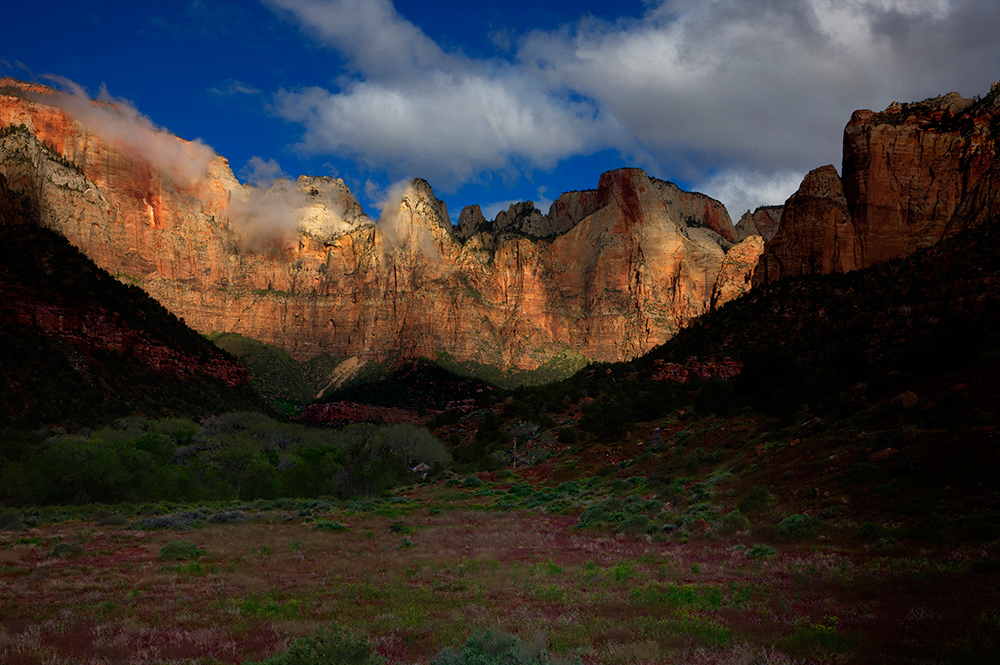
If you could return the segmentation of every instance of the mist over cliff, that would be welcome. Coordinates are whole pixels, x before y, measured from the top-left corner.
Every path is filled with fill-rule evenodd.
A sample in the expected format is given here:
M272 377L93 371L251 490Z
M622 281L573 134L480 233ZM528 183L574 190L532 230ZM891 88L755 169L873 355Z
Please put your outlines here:
M371 359L447 356L453 360L507 368L535 368L569 349L591 360L625 360L662 343L693 318L745 289L755 260L753 240L732 255L736 233L723 205L630 168L604 174L594 189L563 194L544 215L528 204L530 215L520 216L514 208L473 228L453 228L446 205L422 179L400 183L389 192L377 221L368 215L340 179L304 177L267 186L241 185L223 158L212 154L198 178L160 157L203 153L203 148L160 131L106 101L82 103L78 97L6 80L2 123L27 129L7 136L3 150L23 157L7 169L13 191L38 201L40 222L61 232L111 273L133 281L201 332L234 332L275 345L303 359L322 353ZM116 119L148 140L124 140L125 129L107 129Z
M240 184L224 159L199 142L187 142L156 128L129 106L109 99L92 100L5 78L3 85L3 170L13 198L35 209L39 223L57 230L109 272L139 286L200 332L234 332L281 348L302 360L322 354L365 361L423 357L504 370L534 369L570 351L584 360L618 361L634 358L665 342L695 318L743 294L756 283L809 273L841 272L904 256L981 220L997 203L997 86L982 100L965 100L954 93L915 104L895 104L881 113L858 111L846 127L843 172L830 165L813 171L785 205L757 209L735 227L721 203L628 167L603 174L595 188L563 193L543 213L531 202L516 203L487 221L478 205L465 207L454 227L446 205L423 179L400 182L386 193L379 215L368 214L341 179L308 176Z

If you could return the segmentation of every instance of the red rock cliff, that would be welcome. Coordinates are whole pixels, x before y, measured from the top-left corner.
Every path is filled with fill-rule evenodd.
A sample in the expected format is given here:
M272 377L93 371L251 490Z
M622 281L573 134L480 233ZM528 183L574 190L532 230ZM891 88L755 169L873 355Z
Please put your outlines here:
M769 243L753 280L757 283L808 273L842 272L906 256L983 220L1000 209L1000 170L997 151L1000 129L1000 84L994 84L990 94L980 100L967 100L954 93L911 104L894 103L880 113L864 110L855 112L844 131L842 181L831 166L811 172L785 206L779 231Z
M457 360L526 368L534 367L568 348L596 360L621 360L634 357L665 341L689 320L745 290L759 250L759 238L746 240L733 254L735 231L722 204L702 195L684 192L635 168L604 173L596 190L562 194L545 216L530 206L514 207L498 225L469 212L460 231L452 229L446 208L424 181L414 181L399 194L399 203L378 223L369 220L341 180L303 177L262 190L237 183L224 159L170 135L143 136L146 143L156 142L158 154L150 157L144 145L107 139L107 131L78 121L51 91L6 80L0 112L4 171L15 199L35 201L44 224L59 231L111 273L140 286L198 331L231 331L282 347L301 359L323 352L367 358L433 356L444 351ZM162 152L175 161L163 167Z

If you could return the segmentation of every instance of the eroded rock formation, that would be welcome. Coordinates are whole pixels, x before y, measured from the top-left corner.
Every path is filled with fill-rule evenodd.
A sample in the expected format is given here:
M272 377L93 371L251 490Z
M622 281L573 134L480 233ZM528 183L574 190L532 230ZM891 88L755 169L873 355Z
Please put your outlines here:
M723 205L705 196L686 192L633 168L604 173L596 189L562 194L545 215L529 203L516 205L489 223L476 208L463 211L456 230L426 181L412 181L378 222L369 219L341 180L304 177L263 190L237 182L225 159L175 137L146 129L140 140L107 140L105 129L86 124L51 90L6 79L2 83L3 167L14 203L36 206L41 223L60 232L108 271L143 288L199 332L230 331L281 347L300 359L322 352L372 359L450 354L453 359L506 367L533 368L569 348L598 361L633 358L666 340L691 319L745 290L761 244L756 236L740 243Z
M835 272L844 272L861 267L857 233L851 220L840 177L832 164L814 170L807 174L796 193L788 199L783 207L781 228L766 245L753 279L758 283L773 281L784 277Z
M748 210L740 219L735 226L736 232L736 239L740 241L752 235L760 235L766 243L772 239L780 226L780 222L783 209L781 205L758 206L753 212Z
M1000 209L1000 166L997 159L1000 131L1000 84L994 84L989 95L979 100L970 100L953 93L912 104L894 103L880 113L864 110L856 111L845 128L842 180L830 166L809 173L800 188L785 205L779 231L767 245L753 282L760 283L794 275L848 271L907 256L961 230L976 225Z

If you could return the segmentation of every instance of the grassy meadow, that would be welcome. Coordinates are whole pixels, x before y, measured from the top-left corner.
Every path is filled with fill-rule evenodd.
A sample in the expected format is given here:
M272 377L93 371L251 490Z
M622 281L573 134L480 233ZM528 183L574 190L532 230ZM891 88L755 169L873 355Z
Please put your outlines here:
M665 502L650 479L593 478L556 484L537 483L538 468L529 476L500 471L408 487L378 499L340 501L291 499L30 509L6 512L7 529L0 534L0 663L88 663L370 662L359 660L276 660L296 641L334 628L370 646L372 662L403 663L706 663L989 662L1000 650L1000 561L995 548L901 544L873 527L849 538L820 524L754 529L749 518L699 530L690 486ZM516 659L461 657L460 647L476 635L516 636ZM686 522L687 529L648 528L649 523ZM768 521L752 497L743 506Z

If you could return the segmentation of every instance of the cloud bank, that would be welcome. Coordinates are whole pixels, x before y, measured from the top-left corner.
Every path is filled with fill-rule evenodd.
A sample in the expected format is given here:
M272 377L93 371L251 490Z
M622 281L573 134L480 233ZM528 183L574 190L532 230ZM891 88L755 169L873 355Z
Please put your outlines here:
M473 59L441 48L386 0L265 0L272 7L296 21L310 36L342 53L348 65L335 86L280 91L276 99L279 114L303 126L302 149L353 157L375 169L431 178L448 186L464 183L484 172L502 171L515 177L537 169L548 169L567 158L611 148L636 165L724 198L734 217L759 204L782 203L808 169L840 160L841 131L854 108L884 108L891 100L912 101L955 90L967 95L985 92L998 75L1000 4L969 0L663 0L649 3L644 15L610 22L585 17L557 29L511 36L493 59Z

